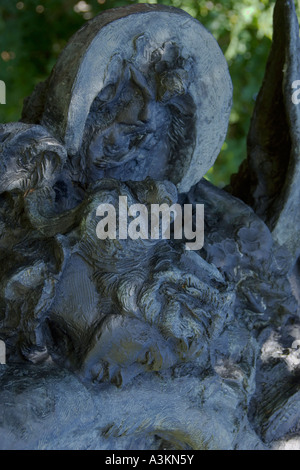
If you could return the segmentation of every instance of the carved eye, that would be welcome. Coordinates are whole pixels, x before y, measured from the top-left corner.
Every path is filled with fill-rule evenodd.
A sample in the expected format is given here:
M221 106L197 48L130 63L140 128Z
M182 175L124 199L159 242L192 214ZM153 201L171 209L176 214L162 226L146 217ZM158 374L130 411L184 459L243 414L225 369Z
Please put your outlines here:
M145 136L145 134L138 134L138 135L134 137L134 138L131 142L131 147L136 146L138 146L143 140Z

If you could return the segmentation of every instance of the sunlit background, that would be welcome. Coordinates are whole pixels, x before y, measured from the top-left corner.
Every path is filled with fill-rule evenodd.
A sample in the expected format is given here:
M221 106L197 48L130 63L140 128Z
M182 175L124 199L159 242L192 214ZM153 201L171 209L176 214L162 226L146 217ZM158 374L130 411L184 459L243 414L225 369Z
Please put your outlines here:
M240 164L246 155L246 138L256 97L262 82L267 58L270 50L272 35L272 16L275 1L261 0L208 0L169 0L157 1L148 2L142 1L138 3L157 3L174 6L183 9L196 18L214 35L227 59L234 87L234 99L227 139L215 164L206 177L221 188L228 183L231 174L237 171ZM87 21L105 9L137 3L137 0L90 0L86 1L66 0L27 0L16 2L12 0L1 0L0 9L0 79L6 83L6 105L0 105L0 122L18 121L20 117L24 98L30 94L37 83L46 79L56 61L59 54L71 36Z

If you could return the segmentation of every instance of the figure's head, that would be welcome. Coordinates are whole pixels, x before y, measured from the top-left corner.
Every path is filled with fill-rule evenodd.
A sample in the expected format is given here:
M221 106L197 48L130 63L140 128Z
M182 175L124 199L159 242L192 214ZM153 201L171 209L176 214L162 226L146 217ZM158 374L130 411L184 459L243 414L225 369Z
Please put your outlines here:
M5 124L0 126L0 153L1 157L0 166L0 194L7 191L15 190L23 192L29 191L34 188L37 189L42 186L54 184L55 180L60 172L67 158L66 149L41 126L19 123L17 124Z
M177 161L186 157L196 142L196 107L189 90L193 77L192 69L193 61L190 57L183 58L176 44L168 42L157 50L148 38L143 35L135 40L135 53L128 61L119 54L113 57L108 67L105 85L93 102L89 112L85 127L82 146L80 151L88 181L92 181L108 176L123 180L143 180L148 176L160 179L167 179L177 183L178 176L174 170L177 166Z
M181 10L160 5L140 4L104 12L90 21L72 38L60 57L47 83L44 106L39 122L64 144L71 159L82 159L81 166L97 179L97 174L122 179L142 179L147 176L159 179L168 179L175 184L180 192L186 192L209 170L218 155L226 135L231 104L232 86L225 59L213 36L197 21ZM29 99L27 109L31 108Z

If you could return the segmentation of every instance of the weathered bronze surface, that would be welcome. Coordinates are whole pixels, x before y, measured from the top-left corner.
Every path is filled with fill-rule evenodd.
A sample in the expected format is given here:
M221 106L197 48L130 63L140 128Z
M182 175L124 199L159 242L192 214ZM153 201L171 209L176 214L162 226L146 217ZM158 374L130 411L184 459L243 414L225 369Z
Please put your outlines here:
M0 403L4 404L0 417L0 449L262 449L300 447L300 411L299 400L300 346L299 205L299 112L291 100L292 83L300 73L298 24L292 1L278 0L275 10L274 40L266 75L251 124L248 158L225 192L202 179L217 157L226 136L232 97L232 86L225 60L214 38L195 20L181 10L155 5L139 5L107 11L90 21L70 40L49 77L25 102L21 122L0 125L0 221L1 225L0 338L6 345L7 365L0 365ZM100 240L96 235L98 205L108 203L117 206L120 195L128 197L128 204L205 204L205 245L201 251L186 251L185 240Z

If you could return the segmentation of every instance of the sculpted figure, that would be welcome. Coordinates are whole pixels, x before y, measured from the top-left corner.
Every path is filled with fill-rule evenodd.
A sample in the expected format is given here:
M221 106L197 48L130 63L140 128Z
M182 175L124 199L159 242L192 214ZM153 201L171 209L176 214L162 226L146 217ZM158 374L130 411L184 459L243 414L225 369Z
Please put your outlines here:
M298 251L271 233L264 220L240 199L234 177L228 191L221 190L202 179L217 157L226 136L232 96L232 87L226 62L215 40L199 23L181 10L157 5L136 5L107 11L90 21L71 39L46 82L38 86L25 103L21 122L0 126L0 212L2 231L0 251L3 266L1 279L0 339L6 342L8 367L0 372L6 402L12 373L29 396L38 380L44 379L37 392L37 413L31 407L27 418L39 431L40 416L46 416L49 426L58 418L58 432L20 436L20 423L9 421L9 411L4 411L2 448L41 448L158 449L264 449L287 444L287 436L298 429L300 409L295 409L297 386L278 391L283 384L292 381L298 370L299 296ZM97 238L97 209L101 203L118 207L119 197L127 197L128 205L205 204L205 245L200 251L187 251L185 239ZM293 48L296 40L290 33L297 22L292 2L278 1L274 19L282 17L291 26L285 40ZM278 403L267 412L276 394ZM4 437L8 425L13 438ZM63 395L67 414L60 405ZM292 417L283 424L283 415Z

